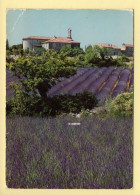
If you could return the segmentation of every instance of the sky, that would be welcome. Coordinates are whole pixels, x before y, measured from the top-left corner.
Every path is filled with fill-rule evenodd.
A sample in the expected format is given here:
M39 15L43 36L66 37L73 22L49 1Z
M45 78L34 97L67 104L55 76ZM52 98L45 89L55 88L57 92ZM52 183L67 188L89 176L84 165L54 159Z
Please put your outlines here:
M89 10L68 10L46 9L14 9L12 10L7 10L6 23L6 35L10 46L17 44L21 44L23 38L30 36L50 36L65 37L69 36L67 31L70 27L72 31L72 39L81 43L80 47L84 49L89 45L93 45L97 43L103 43L112 44L121 47L122 43L133 44L133 10L93 10L95 9Z

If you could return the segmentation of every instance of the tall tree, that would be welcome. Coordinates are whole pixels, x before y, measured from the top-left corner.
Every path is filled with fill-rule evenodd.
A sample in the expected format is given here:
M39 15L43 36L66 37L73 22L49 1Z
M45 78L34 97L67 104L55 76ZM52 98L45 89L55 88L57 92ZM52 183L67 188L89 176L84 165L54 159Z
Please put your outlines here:
M24 56L14 60L14 62L8 63L7 64L7 65L11 71L12 70L17 77L19 78L22 85L23 90L27 93L32 95L36 95L39 93L42 98L46 98L48 90L57 82L55 81L59 81L60 77L68 77L75 74L76 73L76 69L75 65L72 61L67 58L65 58L59 54L54 50L48 50L45 54L44 56L32 57L24 57Z
M9 42L7 38L6 40L6 50L10 49L9 48Z

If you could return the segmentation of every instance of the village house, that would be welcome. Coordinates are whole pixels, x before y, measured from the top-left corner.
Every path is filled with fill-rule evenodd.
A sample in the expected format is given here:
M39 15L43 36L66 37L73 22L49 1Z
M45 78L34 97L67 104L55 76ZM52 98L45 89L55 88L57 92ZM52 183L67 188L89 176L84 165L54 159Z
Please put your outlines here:
M110 56L121 56L123 54L127 56L128 57L132 57L133 55L134 50L134 46L130 44L125 44L123 43L121 48L117 47L116 45L108 44L100 43L95 44L101 47L104 47L109 49L108 54Z
M104 47L109 49L108 54L109 56L113 56L114 55L115 56L116 55L120 56L121 54L121 48L118 47L114 45L110 44L98 43L99 44L95 44L101 47Z
M122 54L126 55L128 57L132 57L134 53L134 46L131 44L124 44L123 42L121 50Z
M27 49L28 48L33 51L37 48L42 47L46 49L46 50L51 49L59 50L64 46L68 46L72 48L76 47L80 47L80 42L76 42L72 40L71 31L70 27L68 30L68 36L67 38L63 37L55 37L57 36L51 37L44 37L36 36L32 36L25 38L23 38L23 50Z

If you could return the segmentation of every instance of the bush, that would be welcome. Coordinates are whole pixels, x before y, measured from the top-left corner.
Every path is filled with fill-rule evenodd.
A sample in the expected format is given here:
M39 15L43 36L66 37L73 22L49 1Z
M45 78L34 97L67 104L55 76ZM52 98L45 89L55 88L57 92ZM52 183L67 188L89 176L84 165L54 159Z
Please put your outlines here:
M122 62L129 62L130 61L128 57L127 57L123 54L120 58Z
M64 56L72 57L77 56L81 54L84 54L84 52L82 48L76 47L72 48L68 46L63 46L60 51L60 53L66 55Z
M32 54L29 50L29 53L33 55L36 56L40 56L44 55L46 51L45 48L41 47L43 48L36 48L35 51L32 52Z
M102 60L99 62L99 66L102 67L107 65L107 62L105 60Z
M112 102L108 105L111 117L112 116L124 116L122 117L128 116L132 116L133 114L133 95L132 91L131 93L126 92L126 93L119 94L116 98L112 100Z
M96 107L98 102L96 98L93 94L92 94L88 92L84 92L86 93L80 93L75 95L75 96L67 94L68 95L64 95L58 96L56 97L57 101L57 104L59 101L60 105L60 111L63 112L69 113L70 112L77 113L81 112L82 109L91 109L95 107L95 105Z
M84 54L79 54L77 57L78 60L83 61L84 61Z
M95 96L92 94L88 92L83 93L74 95L76 96L68 94L55 96L51 98L47 98L45 102L40 102L38 105L41 107L39 115L48 116L54 116L59 115L65 113L79 113L84 109L91 109L97 106L98 102Z
M22 91L18 93L17 93L15 97L13 99L9 99L7 102L6 110L8 115L12 116L13 115L32 116L55 116L64 113L68 113L72 112L73 113L77 113L81 112L82 109L91 109L97 106L98 101L97 100L95 96L88 92L87 92L80 94L76 94L75 96L67 94L65 95L54 96L53 98L47 98L43 100L39 97L31 97L23 92Z

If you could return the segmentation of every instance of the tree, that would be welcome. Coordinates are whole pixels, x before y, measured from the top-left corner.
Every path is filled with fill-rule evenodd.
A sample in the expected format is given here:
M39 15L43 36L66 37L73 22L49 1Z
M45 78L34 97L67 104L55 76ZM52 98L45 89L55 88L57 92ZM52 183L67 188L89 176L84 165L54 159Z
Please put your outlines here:
M97 49L95 48L97 47L94 48L90 45L86 48L85 53L85 62L88 63L92 63L93 64L98 62L99 60L99 54Z
M8 40L7 38L6 47L7 51L10 51L6 53L9 53L7 54L16 55L23 55L23 45L21 44L15 45L11 45L13 46L9 47Z
M18 57L20 58L14 60L14 61L15 62L7 63L7 65L11 71L12 70L14 73L20 80L22 87L22 88L28 95L33 96L40 95L42 99L46 99L48 90L57 82L55 81L59 81L60 77L68 77L75 74L76 72L76 68L74 63L66 58L64 58L54 50L48 50L45 54L44 56L32 57Z
M34 52L36 56L39 56L44 55L45 51L46 52L45 48L41 47L42 48L36 48Z
M100 64L101 61L105 63L102 64L106 64L108 59L104 58L107 56L108 56L108 48L97 46L99 45L95 45L94 47L90 45L86 48L85 53L85 62L87 63L98 64L96 65Z
M109 55L108 54L109 49L105 47L100 47L96 45L94 48L95 49L96 49L99 54L101 59L104 60L105 60L105 57Z
M78 47L74 47L73 49L72 47L73 56L77 56L81 54L84 54L84 52L82 48Z
M60 51L60 53L65 54L65 56L67 56L72 57L77 56L81 54L84 54L84 52L82 48L76 47L72 48L68 46L63 46Z
M6 40L6 50L10 49L9 48L9 42L7 38Z

